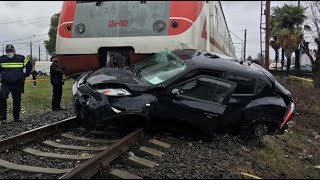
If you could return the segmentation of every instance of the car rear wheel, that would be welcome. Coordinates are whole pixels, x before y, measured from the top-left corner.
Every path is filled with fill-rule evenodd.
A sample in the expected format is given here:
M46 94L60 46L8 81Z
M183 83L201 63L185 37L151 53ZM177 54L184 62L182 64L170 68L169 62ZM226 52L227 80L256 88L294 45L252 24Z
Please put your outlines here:
M264 137L263 136L267 134L268 130L268 129L265 123L258 123L260 124L253 125L251 128L251 135L256 138L260 139Z

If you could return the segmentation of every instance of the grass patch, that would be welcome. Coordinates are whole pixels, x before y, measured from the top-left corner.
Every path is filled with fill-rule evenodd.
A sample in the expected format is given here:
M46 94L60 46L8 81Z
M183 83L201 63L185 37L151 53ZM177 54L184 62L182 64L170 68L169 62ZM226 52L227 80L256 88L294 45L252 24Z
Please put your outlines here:
M316 140L313 133L320 132L320 127L319 123L320 115L320 104L319 100L320 96L320 90L313 87L312 82L297 78L294 79L285 77L282 79L278 76L275 78L291 92L296 108L296 112L301 113L295 116L291 125L288 130L284 135L272 136L265 136L262 142L262 146L254 146L250 148L254 149L248 153L248 157L259 164L265 165L271 168L273 171L269 173L257 172L261 177L266 178L320 178L320 171L312 166L319 166L320 158L320 151L319 140ZM302 156L309 156L312 155L312 158L306 158ZM307 139L311 140L311 143L306 141Z
M38 82L36 87L33 87L33 82L26 81L25 86L24 94L22 94L22 98L20 116L21 119L51 111L51 105L53 92L52 90L52 86L50 82L50 77L46 76L41 76L37 78ZM67 80L63 87L63 94L61 102L61 105L65 107L70 107L72 98L72 88L73 80ZM8 104L8 112L7 117L8 121L13 120L12 113L12 97L9 93ZM31 80L31 77L28 77L27 80Z
M264 147L262 148L257 148L253 151L251 151L249 155L254 159L256 159L257 163L267 165L271 167L278 174L283 176L278 178L304 178L308 177L315 178L319 177L319 173L308 163L304 163L299 157L298 153L290 148L293 144L289 142L292 139L289 137L285 137L286 141L282 141L272 136L268 136L263 139ZM270 174L260 174L264 178L274 178L274 176ZM288 151L291 149L293 152Z

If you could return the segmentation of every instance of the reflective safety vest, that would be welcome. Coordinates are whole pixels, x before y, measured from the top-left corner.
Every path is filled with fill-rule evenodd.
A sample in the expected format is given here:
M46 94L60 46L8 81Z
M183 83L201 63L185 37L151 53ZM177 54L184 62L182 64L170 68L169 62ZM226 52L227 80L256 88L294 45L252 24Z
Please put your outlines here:
M25 77L30 76L30 75L32 68L32 64L30 60L29 62L29 58L25 58L24 56L15 54L12 58L9 58L5 55L1 56L0 59L0 64L1 82L3 83L14 84L19 83L23 83L25 78ZM25 66L26 70L25 74L23 71L23 70Z
M0 63L1 68L22 68L29 62L29 58L27 56L24 60L24 62L8 62Z

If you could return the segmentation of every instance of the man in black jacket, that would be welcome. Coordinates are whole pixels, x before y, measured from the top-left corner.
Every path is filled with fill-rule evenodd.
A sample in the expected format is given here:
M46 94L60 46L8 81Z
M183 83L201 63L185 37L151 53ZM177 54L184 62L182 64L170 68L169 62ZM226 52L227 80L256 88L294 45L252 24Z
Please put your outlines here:
M31 73L33 81L34 87L36 87L36 78L37 74L38 74L36 70L33 70Z
M50 67L50 77L51 83L53 87L52 107L52 111L56 111L63 110L60 105L61 101L62 93L63 79L63 74L59 67L57 63L57 60L55 55L54 54L51 58L52 63Z
M26 77L30 76L32 68L32 64L30 60L22 55L15 54L15 49L10 43L5 47L6 55L1 56L0 59L1 86L0 95L0 124L2 121L6 121L7 117L7 99L10 92L12 94L13 104L13 117L15 122L20 122L21 96L23 92L24 86L24 81ZM23 72L24 67L26 67L26 73Z

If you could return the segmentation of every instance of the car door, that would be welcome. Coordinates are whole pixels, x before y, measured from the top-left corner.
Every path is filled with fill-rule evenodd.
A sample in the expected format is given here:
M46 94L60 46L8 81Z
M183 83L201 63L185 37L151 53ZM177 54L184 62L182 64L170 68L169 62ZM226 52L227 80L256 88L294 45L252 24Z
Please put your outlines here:
M223 122L221 125L224 127L229 127L231 128L238 127L242 124L243 118L243 110L247 105L249 103L253 100L257 98L256 95L263 87L263 85L258 78L231 73L227 72L225 76L225 79L229 81L237 83L237 85L234 91L229 100L227 109L226 110L226 116L224 116Z
M229 101L230 97L236 86L236 83L213 77L204 75L198 76L183 82L170 89L168 94L172 94L171 99L168 104L168 108L169 108L171 112L168 116L181 122L185 122L193 125L201 129L206 130L214 130L219 120L223 115L225 111L227 102Z

